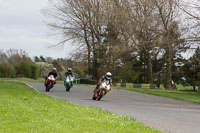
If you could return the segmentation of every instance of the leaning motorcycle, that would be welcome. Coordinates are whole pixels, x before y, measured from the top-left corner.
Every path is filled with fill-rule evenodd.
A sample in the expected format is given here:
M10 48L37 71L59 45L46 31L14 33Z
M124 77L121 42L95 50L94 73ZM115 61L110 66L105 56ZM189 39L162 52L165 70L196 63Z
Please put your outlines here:
M105 81L101 83L99 87L100 89L98 93L97 90L95 90L92 98L94 100L98 100L98 101L102 99L102 97L106 95L111 89L111 87L109 83L109 81Z
M64 83L64 85L66 89L66 91L70 91L71 87L73 86L74 78L74 77L70 75L66 77Z
M49 92L49 90L53 87L55 83L55 79L53 75L51 75L46 79L45 84L46 88L45 91Z

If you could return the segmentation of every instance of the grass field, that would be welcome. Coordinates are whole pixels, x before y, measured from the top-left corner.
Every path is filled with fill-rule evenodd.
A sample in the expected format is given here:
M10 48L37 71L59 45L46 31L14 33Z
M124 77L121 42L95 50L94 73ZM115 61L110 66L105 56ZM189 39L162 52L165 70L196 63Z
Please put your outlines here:
M88 107L77 105L71 104L64 100L56 99L45 95L39 92L33 90L22 83L13 82L5 81L0 81L0 132L3 133L96 133L157 133L161 131L153 129L135 121L135 120L126 117L122 117L93 107Z
M200 94L196 92L187 92L183 91L171 90L167 90L153 89L149 89L135 88L131 88L117 87L113 87L116 89L122 89L126 90L133 91L137 92L142 93L153 95L165 97L170 98L181 100L197 103L199 103L200 105Z

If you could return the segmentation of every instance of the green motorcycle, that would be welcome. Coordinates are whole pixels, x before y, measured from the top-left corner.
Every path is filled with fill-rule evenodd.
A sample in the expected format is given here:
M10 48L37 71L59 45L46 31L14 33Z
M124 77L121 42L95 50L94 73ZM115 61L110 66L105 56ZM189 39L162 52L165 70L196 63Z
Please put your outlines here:
M66 91L70 91L71 87L73 86L74 78L74 77L70 75L66 77L64 81L64 85L66 89Z

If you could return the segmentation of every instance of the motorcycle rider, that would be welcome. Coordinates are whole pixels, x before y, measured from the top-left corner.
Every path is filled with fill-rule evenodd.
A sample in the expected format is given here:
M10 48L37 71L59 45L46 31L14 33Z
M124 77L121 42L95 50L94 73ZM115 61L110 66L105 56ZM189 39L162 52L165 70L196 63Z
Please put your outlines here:
M46 81L49 76L52 75L54 76L55 80L57 79L57 69L55 68L53 68L51 72L50 71L47 77L46 76L45 84L46 86ZM56 84L56 81L55 82L54 84Z
M98 82L96 87L94 91L97 90L98 94L100 90L100 88L99 87L101 83L101 82L105 81L109 81L110 86L110 90L108 91L111 91L112 83L112 74L109 72L107 72L106 75L102 76L99 80L99 82Z
M54 67L50 73L49 71L48 77L51 75L53 75L56 80L57 76L57 69L55 68Z
M74 77L74 75L72 71L72 68L68 68L68 70L65 74L65 78L66 80L67 76L71 75L71 77ZM73 87L73 83L72 81L72 85ZM65 80L64 81L65 83Z
M72 71L72 68L68 68L68 70L65 74L65 78L66 77L69 75L72 75L70 76L74 77L74 75Z

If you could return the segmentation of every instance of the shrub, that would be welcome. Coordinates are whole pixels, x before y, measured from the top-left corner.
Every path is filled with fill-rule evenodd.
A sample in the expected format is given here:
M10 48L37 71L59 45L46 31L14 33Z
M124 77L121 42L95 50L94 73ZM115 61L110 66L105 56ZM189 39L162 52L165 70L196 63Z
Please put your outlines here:
M52 71L53 66L54 65L43 62L38 62L36 63L39 68L40 72L39 71L39 76L45 78L48 74L51 70Z
M133 70L132 65L130 62L126 62L120 70L119 73L119 75L123 82L127 82L131 83L135 81L138 77L138 73Z
M64 80L65 75L65 71L61 71L63 72L58 72L58 79L60 80Z
M39 68L36 64L29 62L22 62L18 64L15 66L15 68L17 76L18 77L23 77L37 79L39 75Z
M95 80L84 79L80 79L80 84L88 84L95 85L99 82Z
M31 78L31 70L30 63L28 62L22 62L18 64L15 66L15 68L17 77L24 77Z
M84 69L83 71L81 68L77 67L73 67L73 69L72 69L74 73L76 76L77 77L81 78L85 77Z
M2 63L1 65L0 63L0 77L3 78L14 78L16 75L14 67L6 63Z
M30 65L31 69L31 78L36 79L39 77L40 68L35 64L33 63Z

